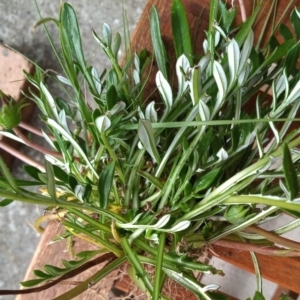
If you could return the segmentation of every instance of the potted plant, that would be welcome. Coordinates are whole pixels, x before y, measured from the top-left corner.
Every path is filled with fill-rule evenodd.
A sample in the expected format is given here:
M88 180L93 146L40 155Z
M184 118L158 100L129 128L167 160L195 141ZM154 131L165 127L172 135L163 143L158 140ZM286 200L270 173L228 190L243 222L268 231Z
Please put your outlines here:
M66 230L61 239L78 235L97 246L98 250L84 252L76 263L66 263L64 268L45 266L44 270L35 271L36 279L21 283L27 288L44 283L74 271L79 265L102 253L107 264L85 281L57 299L69 299L78 295L126 263L133 281L152 299L172 299L172 294L166 296L164 287L169 280L173 280L192 292L201 299L228 299L217 292L218 286L214 284L203 286L195 279L195 272L205 272L222 275L222 271L197 260L203 248L216 243L252 251L254 263L259 271L255 253L289 256L300 256L300 244L259 228L260 224L278 216L283 212L299 219L299 152L297 148L300 144L299 129L289 131L299 109L300 87L298 64L300 31L293 32L286 27L281 31L284 39L281 45L273 36L263 49L253 43L252 27L262 6L260 2L250 17L240 26L232 26L236 10L227 8L223 1L211 0L209 25L202 55L194 54L186 16L181 0L173 0L172 7L174 45L177 58L176 66L169 66L160 30L159 18L155 7L151 11L150 26L154 55L145 52L133 53L127 52L126 60L122 65L117 57L121 42L119 34L113 35L109 25L103 23L102 34L92 33L110 60L113 68L100 74L94 66L88 65L82 50L81 40L75 12L70 4L62 3L59 20L54 20L59 29L61 47L59 51L51 43L63 70L63 75L50 76L38 67L34 75L27 74L27 78L39 93L33 91L30 96L37 105L48 130L42 133L52 150L38 149L45 153L45 167L25 166L24 170L32 177L32 182L14 179L1 158L0 165L2 173L0 189L1 207L15 200L47 206L52 218L59 220ZM1 125L7 127L1 134L38 148L17 130L22 106L11 101L3 107L0 117ZM156 102L143 93L147 80L147 68L153 58L159 69L154 79L161 98ZM49 91L45 81L48 77L65 91L65 99L55 99ZM294 8L290 18L292 24L296 29L300 21L300 12ZM287 232L299 223L295 222L281 228L280 233ZM263 299L259 283L253 299ZM42 193L29 191L27 186L39 186ZM85 96L88 91L93 100L92 108L87 102ZM176 76L176 84L171 79L172 67ZM37 228L45 218L36 221ZM261 278L257 270L258 284Z

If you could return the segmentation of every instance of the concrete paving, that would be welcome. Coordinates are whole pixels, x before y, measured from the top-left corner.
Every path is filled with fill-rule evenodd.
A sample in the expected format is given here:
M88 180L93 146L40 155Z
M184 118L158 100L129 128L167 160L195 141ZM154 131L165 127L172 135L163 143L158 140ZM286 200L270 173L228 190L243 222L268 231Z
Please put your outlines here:
M32 257L40 236L32 229L31 225L37 217L43 213L43 209L30 205L14 202L10 206L0 209L0 289L10 289L19 287L18 282L22 281L28 265ZM60 70L46 36L42 27L34 28L35 23L40 20L34 0L0 0L0 42L8 45L17 50L45 69ZM91 0L87 1L77 0L68 1L76 10L82 35L84 49L86 57L90 57L100 73L107 66L108 62L92 35L92 29L101 34L101 24L106 21L113 29L122 33L123 29L122 12L122 1L114 0ZM124 4L131 30L133 29L141 14L145 0L124 0ZM59 12L60 0L37 0L38 6L43 17L53 17L58 18ZM59 45L58 32L55 24L48 23L49 31L54 40L55 45ZM23 174L21 162L16 161L13 168L14 174L19 177ZM32 117L32 123L38 128L42 127L37 112ZM32 150L22 148L26 153L40 160ZM0 296L0 300L11 300L16 298L12 296Z

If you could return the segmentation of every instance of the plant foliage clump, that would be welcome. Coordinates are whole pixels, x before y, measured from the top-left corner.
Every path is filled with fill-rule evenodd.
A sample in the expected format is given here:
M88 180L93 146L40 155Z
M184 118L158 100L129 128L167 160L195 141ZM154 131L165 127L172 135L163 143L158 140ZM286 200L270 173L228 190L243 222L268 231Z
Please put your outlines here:
M172 4L172 25L176 58L175 67L169 65L169 60L161 35L157 9L151 8L150 29L153 46L153 56L146 51L138 53L127 49L126 61L121 65L118 56L122 36L113 33L108 23L103 25L101 34L93 32L94 37L110 60L112 67L100 74L96 67L88 64L83 52L81 38L75 12L70 4L64 3L61 7L59 20L55 21L59 28L61 49L54 49L63 70L63 75L50 76L65 92L65 99L53 97L46 86L44 72L39 67L34 75L27 74L27 78L39 93L32 92L31 97L37 105L48 130L42 133L55 155L46 154L45 171L29 165L23 169L33 178L32 182L15 180L0 159L2 172L0 195L5 199L0 204L7 205L13 200L40 204L55 210L55 216L67 230L61 238L80 237L97 246L101 250L81 253L77 261L63 261L64 269L46 265L43 271L34 271L38 279L21 283L27 287L65 275L101 252L113 253L113 259L102 269L88 279L89 287L126 262L132 266L132 276L153 300L168 298L161 291L168 277L191 291L201 299L224 299L217 292L218 286L214 284L204 286L197 281L195 272L223 274L212 266L200 263L197 257L204 247L225 241L236 248L245 249L245 245L251 249L254 263L258 267L254 252L277 255L299 255L300 245L279 236L299 225L299 129L290 130L300 106L300 74L297 65L299 54L299 31L293 32L286 27L280 27L284 40L280 43L273 35L264 48L260 49L254 42L252 27L261 8L259 3L248 19L238 27L232 25L237 10L227 8L222 1L211 1L209 27L203 45L203 54L194 53L184 8L180 0L174 0ZM292 215L296 220L270 233L260 229L257 225L279 216L282 212ZM154 59L159 69L154 79L161 99L154 99L144 93L148 78L149 64ZM296 29L300 21L300 12L294 8L290 18L292 24ZM26 187L34 184L43 188L44 194L30 192ZM87 288L83 286L60 297L75 296ZM261 299L260 275L257 271L258 285L255 299ZM155 272L152 279L144 265L155 265ZM93 110L85 98L87 91L93 100ZM2 133L17 138L11 131ZM274 247L274 243L281 244L284 248ZM44 218L36 221L37 228ZM176 84L171 80L176 75Z

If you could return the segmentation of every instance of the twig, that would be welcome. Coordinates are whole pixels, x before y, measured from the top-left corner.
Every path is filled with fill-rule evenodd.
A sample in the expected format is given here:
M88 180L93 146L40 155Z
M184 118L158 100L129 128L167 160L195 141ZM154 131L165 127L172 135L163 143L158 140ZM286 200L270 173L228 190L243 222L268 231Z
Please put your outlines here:
M43 172L45 172L45 169L43 165L24 154L12 147L3 142L0 142L0 148L6 151L15 157L28 164L37 168Z
M247 19L246 11L245 9L244 0L239 0L239 4L241 13L242 20L244 23Z
M14 127L13 130L17 136L21 138L27 146L28 146L46 155L48 155L61 159L63 159L63 155L61 153L54 151L48 149L37 144L33 142L24 135L18 127ZM77 157L73 157L73 160L77 162L79 162L79 158Z
M20 122L18 126L24 129L25 129L30 132L35 134L36 135L43 137L44 137L43 133L38 129L27 123L23 122ZM49 136L51 140L55 140L55 137L51 135L47 135Z
M0 295L9 295L28 294L40 292L49 288L53 286L77 275L96 265L97 265L106 261L109 263L116 259L116 256L112 253L108 253L86 263L75 269L48 283L38 287L25 289L21 290L0 290Z
M280 236L269 231L263 229L259 227L254 225L251 225L247 227L246 230L247 231L251 233L255 233L260 235L273 242L292 249L300 250L300 243Z
M300 251L296 251L288 249L281 248L268 246L264 246L253 244L240 242L229 240L223 239L218 240L212 243L213 245L217 245L228 248L233 249L250 252L251 251L257 253L263 254L265 255L276 256L293 257L300 256Z
M63 159L63 157L61 153L54 151L50 150L46 148L36 144L26 137L21 131L21 130L16 127L12 129L13 130L17 136L21 138L25 143L28 146L44 154L45 154L58 158Z

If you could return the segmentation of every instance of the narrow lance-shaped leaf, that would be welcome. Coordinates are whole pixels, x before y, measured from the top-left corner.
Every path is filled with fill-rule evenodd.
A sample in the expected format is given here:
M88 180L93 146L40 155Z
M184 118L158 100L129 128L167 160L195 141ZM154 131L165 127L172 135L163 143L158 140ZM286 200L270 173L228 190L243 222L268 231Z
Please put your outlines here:
M171 87L167 80L165 78L162 72L161 71L158 71L157 75L156 73L156 84L159 91L164 101L166 108L165 114L169 111L172 106L173 102L173 96Z
M192 51L192 46L188 23L184 7L181 0L173 0L172 4L171 13L172 27L173 37L175 48L177 58L184 54L188 59L191 65L193 64Z
M265 298L262 293L261 293L258 291L256 291L254 296L253 299L254 300L265 300Z
M222 67L219 62L215 61L214 62L213 71L213 75L216 81L217 86L219 91L218 92L216 101L214 109L212 115L214 116L218 111L220 107L221 107L226 95L227 89L227 79L224 71Z
M191 75L191 78L189 82L190 89L190 93L193 104L193 106L199 102L200 95L201 91L201 83L200 78L201 74L200 71L201 71L199 66L196 66L190 70Z
M145 110L145 118L149 120L153 123L156 123L158 119L157 113L155 109L155 102L153 101L151 102L147 105L147 106Z
M111 122L109 118L105 115L101 116L100 116L95 119L95 124L100 133L102 134L111 126Z
M75 149L81 156L85 161L90 169L96 177L97 178L98 178L98 174L97 173L91 164L89 160L86 156L84 152L78 144L73 138L73 137L66 132L62 127L53 120L52 119L48 119L46 123L50 126L56 129L64 138L70 142Z
M297 63L299 56L300 44L299 44L300 42L299 42L293 46L288 52L286 56L285 62L285 66L286 72L288 76L292 74L291 73L295 67Z
M45 161L45 166L47 178L47 190L50 196L53 200L56 200L56 195L55 180L53 167L51 163L46 160Z
M254 31L250 30L243 45L243 48L241 52L239 66L238 73L242 72L240 71L245 67L245 63L246 64L250 54L253 46L254 36L253 32Z
M145 120L141 119L139 120L138 135L140 140L143 145L148 153L149 153L154 160L155 162L160 163L161 161L156 145L155 141L154 134L151 124L149 120Z
M199 111L200 117L202 121L206 121L210 120L210 112L209 108L202 99L201 101L200 99L199 104Z
M296 85L291 92L286 100L286 103L287 105L290 104L296 100L300 97L300 81L298 81Z
M120 49L122 38L121 40L121 35L117 32L114 36L114 42L113 46L112 51L116 59L118 57L118 53Z
M300 39L300 29L299 31L300 25L300 13L296 7L291 14L290 19L296 35L297 41L299 41Z
M48 90L43 83L42 81L40 84L40 88L46 99L49 106L47 112L49 116L55 115L54 116L57 121L59 120L59 119L57 110L55 102L52 96Z
M99 197L100 207L106 210L108 206L109 196L111 189L113 181L114 175L115 165L114 161L106 166L105 167L101 173L98 182L98 191Z
M234 6L229 9L227 9L226 4L225 2L219 1L219 8L221 17L223 22L223 26L227 34L229 32L230 28L231 25L235 18L237 9L236 8L235 6Z
M176 73L178 80L178 91L177 98L181 97L181 96L188 86L188 83L185 78L185 74L187 73L190 66L189 62L186 56L183 54L177 59L176 66Z
M108 109L109 110L111 110L118 102L118 96L117 91L114 85L110 85L108 89L107 88L106 97L106 101Z
M107 23L103 23L102 26L102 31L103 39L106 43L109 48L111 48L112 40L112 31L110 27Z
M216 168L205 174L200 177L199 178L195 183L193 187L193 192L196 193L197 193L206 189L210 188L213 183L219 174L221 170L220 168Z
M0 207L4 207L12 203L14 200L8 199L2 199L4 200L0 201Z
M290 199L288 200L292 200L296 198L298 194L299 190L299 184L297 175L290 151L286 143L284 143L283 148L283 167L286 183L286 185L288 189L290 194Z
M82 49L82 45L78 24L76 14L73 8L70 4L66 3L64 3L61 10L61 14L60 19L61 27L69 41L69 45L71 48L72 53L74 57L78 62L80 66L85 68L85 61Z
M238 45L234 38L232 39L228 46L228 61L230 76L230 81L229 85L231 86L234 82L236 78L238 72L240 59L240 50Z
M264 61L261 65L259 69L261 69L272 64L276 62L285 56L290 49L294 44L294 40L289 40L278 46Z
M65 62L71 66L73 60L77 61L84 76L90 87L95 94L97 94L96 88L94 84L94 81L90 73L88 72L83 52L80 32L75 11L71 5L67 3L64 3L61 8L60 17L60 26L61 40L64 45L64 51L71 51L72 57L67 57L69 53L65 53L64 58L70 60ZM74 67L72 72L74 73Z
M293 37L293 36L289 28L284 24L280 24L279 29L279 31L281 35L284 39L286 41L294 38Z
M158 13L155 7L153 7L151 11L150 20L150 30L153 48L158 67L159 69L162 73L165 78L168 78L167 70L166 65L167 60L166 55L166 50L164 44L162 40L160 29L160 25L159 20Z
M15 180L9 170L6 164L0 155L0 167L2 171L2 173L10 187L16 192L19 192L19 188Z

